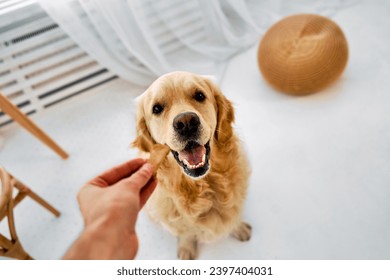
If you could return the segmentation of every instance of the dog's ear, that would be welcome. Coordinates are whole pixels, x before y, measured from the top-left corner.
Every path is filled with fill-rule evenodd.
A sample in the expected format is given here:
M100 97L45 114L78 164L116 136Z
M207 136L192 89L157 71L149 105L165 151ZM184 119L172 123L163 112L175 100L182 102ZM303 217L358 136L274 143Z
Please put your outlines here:
M233 135L233 130L232 125L235 119L234 110L232 103L219 91L215 96L217 107L217 124L215 136L216 140L220 143L224 143L229 140L230 140Z
M135 140L132 143L132 147L135 147L142 151L146 152L150 152L152 147L156 142L152 138L145 121L144 112L142 105L142 98L141 98L137 100L138 106L136 122L136 131L137 135Z
M233 135L233 130L232 125L235 119L234 110L232 103L224 96L218 86L215 82L211 80L206 78L206 81L210 89L214 94L216 111L217 113L217 125L215 135L214 134L217 143L224 143L230 139Z

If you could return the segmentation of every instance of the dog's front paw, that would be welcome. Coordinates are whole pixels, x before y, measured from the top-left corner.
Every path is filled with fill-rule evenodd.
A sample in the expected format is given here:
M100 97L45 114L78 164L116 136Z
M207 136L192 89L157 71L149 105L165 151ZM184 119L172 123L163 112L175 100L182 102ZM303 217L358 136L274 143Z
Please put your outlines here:
M186 248L178 248L178 250L177 254L179 259L184 260L192 260L196 259L197 256L197 252L192 249Z
M179 237L178 247L177 254L178 258L182 260L193 260L197 258L198 253L198 249L197 242L196 238L183 237Z
M244 222L241 222L236 229L235 228L231 234L231 236L241 241L246 241L250 240L252 232L252 227L248 224Z

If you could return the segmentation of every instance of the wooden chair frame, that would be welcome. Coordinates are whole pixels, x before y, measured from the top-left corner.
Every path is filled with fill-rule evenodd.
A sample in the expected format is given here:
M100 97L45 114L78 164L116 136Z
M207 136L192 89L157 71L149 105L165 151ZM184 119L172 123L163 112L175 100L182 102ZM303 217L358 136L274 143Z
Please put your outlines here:
M50 137L39 127L26 115L16 106L8 100L8 98L0 92L0 108L5 114L9 115L12 119L18 123L32 134L51 149L56 153L63 159L68 158L68 154Z
M19 181L10 174L2 167L0 165L0 177L2 188L0 196L0 223L6 216L8 221L8 226L10 234L10 239L6 238L4 235L0 234L0 256L4 256L6 257L27 260L31 260L32 258L23 248L16 233L13 210L24 198L28 196L52 213L57 217L60 217L60 212L44 200L25 185ZM13 198L13 190L14 186L18 191L17 195Z

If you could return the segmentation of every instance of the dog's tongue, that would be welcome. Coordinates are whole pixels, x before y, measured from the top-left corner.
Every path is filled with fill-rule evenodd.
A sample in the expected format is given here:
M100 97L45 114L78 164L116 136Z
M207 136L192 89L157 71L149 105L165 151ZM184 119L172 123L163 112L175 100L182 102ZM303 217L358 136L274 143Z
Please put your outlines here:
M179 152L179 158L182 162L184 158L190 165L197 165L203 161L203 157L206 153L206 149L205 147L201 145L196 145L198 146L193 147L190 149L186 149Z

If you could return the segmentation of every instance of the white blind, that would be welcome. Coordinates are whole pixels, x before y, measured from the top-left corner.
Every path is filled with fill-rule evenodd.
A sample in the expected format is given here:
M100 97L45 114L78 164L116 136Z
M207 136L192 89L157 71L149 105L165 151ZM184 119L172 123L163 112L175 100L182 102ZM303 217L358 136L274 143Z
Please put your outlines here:
M26 114L31 114L57 104L63 100L77 95L89 89L100 85L116 78L115 74L110 72L100 65L75 44L41 8L35 1L11 0L0 0L0 9L2 13L0 20L0 90ZM9 117L0 112L0 126L10 122ZM6 13L2 8L8 9Z

